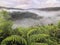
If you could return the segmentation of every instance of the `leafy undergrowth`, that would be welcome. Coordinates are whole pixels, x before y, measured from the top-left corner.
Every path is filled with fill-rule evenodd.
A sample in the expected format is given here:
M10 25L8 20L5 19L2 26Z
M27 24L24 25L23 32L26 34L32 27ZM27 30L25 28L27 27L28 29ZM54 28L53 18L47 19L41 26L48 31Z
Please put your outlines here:
M26 28L22 27L14 29L12 29L12 26L13 24L11 20L9 20L10 18L11 17L7 15L9 13L7 13L4 11L3 10L3 14L1 11L0 18L0 45L60 45L60 22L57 23L57 25L50 24L50 25L41 26L37 26ZM7 16L9 17L7 18L6 16Z

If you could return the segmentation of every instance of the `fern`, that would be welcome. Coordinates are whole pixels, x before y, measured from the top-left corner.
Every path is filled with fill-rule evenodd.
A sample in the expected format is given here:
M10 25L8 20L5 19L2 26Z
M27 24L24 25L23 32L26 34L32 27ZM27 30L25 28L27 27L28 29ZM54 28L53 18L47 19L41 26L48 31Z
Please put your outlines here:
M30 45L49 45L46 43L33 43Z
M35 34L39 34L40 32L40 30L34 29L30 29L32 30L28 31L27 36L30 36Z
M19 44L23 45L27 45L27 43L25 39L17 35L14 35L10 36L5 39L1 42L1 45L5 45L10 44L11 45L16 44L20 43Z
M40 41L38 40L43 39L41 40L49 38L49 35L45 34L37 34L39 35L34 35L30 36L30 40L33 42L36 41Z

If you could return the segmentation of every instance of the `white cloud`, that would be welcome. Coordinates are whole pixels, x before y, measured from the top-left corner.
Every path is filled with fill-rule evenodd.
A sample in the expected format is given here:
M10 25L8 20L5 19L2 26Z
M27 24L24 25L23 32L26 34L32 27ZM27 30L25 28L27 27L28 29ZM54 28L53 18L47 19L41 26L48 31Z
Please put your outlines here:
M17 8L23 8L21 9L25 8L23 9L29 8L29 5L23 4L25 5L18 5L14 7Z
M57 3L57 1L55 0L47 0L46 4L47 3Z
M1 0L0 2L0 6L2 6L13 7L15 5L14 1L10 0Z
M0 1L0 6L7 6L7 2L4 1Z
M56 0L47 0L47 2L43 4L42 5L41 7L59 7L60 5L60 3ZM44 6L44 5L45 5L46 6Z

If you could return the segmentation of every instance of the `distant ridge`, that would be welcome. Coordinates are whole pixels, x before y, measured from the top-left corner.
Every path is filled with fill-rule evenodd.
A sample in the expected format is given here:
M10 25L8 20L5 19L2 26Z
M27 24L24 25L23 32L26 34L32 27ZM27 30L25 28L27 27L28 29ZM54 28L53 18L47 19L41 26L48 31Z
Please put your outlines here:
M27 9L17 8L8 7L4 7L0 6L0 8L5 9L9 9L20 10L36 10L47 11L59 11L60 9L60 7L52 7L40 8L31 8Z
M48 7L44 8L38 9L36 10L48 11L60 11L60 7Z
M0 6L0 8L5 9L10 9L19 10L23 10L25 9L18 8L6 7L4 7Z

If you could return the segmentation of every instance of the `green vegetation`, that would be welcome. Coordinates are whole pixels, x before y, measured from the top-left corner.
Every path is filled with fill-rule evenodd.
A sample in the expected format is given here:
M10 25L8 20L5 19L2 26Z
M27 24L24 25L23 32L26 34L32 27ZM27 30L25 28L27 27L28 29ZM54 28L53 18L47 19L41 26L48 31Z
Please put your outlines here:
M50 24L52 25L39 26L32 27L26 28L22 27L14 29L12 29L12 25L13 25L12 21L9 19L11 18L6 11L2 11L1 13L0 11L0 45L60 45L60 23L59 21L57 25L54 25Z

